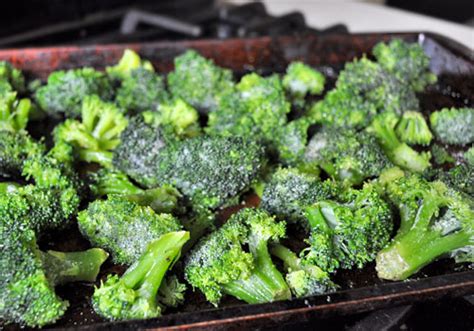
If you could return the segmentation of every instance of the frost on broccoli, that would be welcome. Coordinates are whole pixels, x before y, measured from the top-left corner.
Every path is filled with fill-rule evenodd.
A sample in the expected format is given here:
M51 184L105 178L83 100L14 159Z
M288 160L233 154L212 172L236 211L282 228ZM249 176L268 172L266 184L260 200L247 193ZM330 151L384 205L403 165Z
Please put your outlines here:
M277 242L281 238L285 236L285 223L277 222L267 213L258 209L244 209L233 215L220 229L203 238L191 252L185 263L185 277L192 286L200 289L211 303L217 306L224 293L233 296L248 303L261 303L287 299L291 298L291 293L283 277L274 264L269 253L269 244Z
M388 245L378 253L376 261L376 270L380 278L391 280L402 280L409 277L434 260L452 252L474 244L474 212L472 208L472 201L447 188L445 184L439 181L429 182L416 175L402 177L388 184L387 190L389 198L400 210L401 223L396 235Z
M81 114L81 106L84 98L91 95L97 95L102 99L106 100L110 99L112 93L110 83L106 75L91 68L84 68L65 71L54 71L48 78L47 84L39 88L35 94L35 98L40 107L50 115L58 117L61 113L67 117L78 118Z
M173 97L181 98L202 113L212 112L217 109L219 95L233 86L232 73L230 70L218 67L212 60L204 58L194 50L189 50L174 59L175 70L168 74L168 87Z
M439 111L431 113L430 118L430 125L437 139L444 143L456 145L466 145L474 142L474 108L444 108Z
M325 78L320 72L301 62L295 61L290 64L287 68L286 73L283 78L282 83L285 89L292 95L297 98L304 98L307 94L312 95L321 94L324 88Z
M411 86L417 92L423 91L427 85L437 82L437 76L431 72L429 68L430 60L420 45L416 43L409 43L405 42L400 39L395 39L388 43L378 43L373 49L373 53L378 62L384 69L393 74L401 81Z

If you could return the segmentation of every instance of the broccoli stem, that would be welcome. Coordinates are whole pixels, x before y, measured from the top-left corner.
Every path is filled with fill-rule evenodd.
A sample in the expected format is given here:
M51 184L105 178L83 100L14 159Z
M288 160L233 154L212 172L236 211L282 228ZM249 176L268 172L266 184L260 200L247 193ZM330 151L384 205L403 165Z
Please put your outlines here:
M163 235L158 239L150 243L145 253L141 256L139 260L128 269L121 279L128 288L139 288L140 297L145 299L151 306L156 306L156 297L161 283L165 274L172 264L179 258L182 246L189 240L189 232L183 231L171 232Z
M79 159L86 162L93 163L91 162L97 163L105 167L109 167L112 164L113 152L95 150L81 149L79 152Z
M118 194L133 195L142 193L143 191L142 189L136 186L131 182L122 174L111 173L104 177L105 178L100 178L96 186L95 187L97 195L102 196L112 194Z
M277 300L285 300L291 298L291 293L289 288L282 275L275 266L271 258L268 248L266 240L258 240L254 243L250 242L249 247L255 258L255 268L252 273L248 278L233 281L224 285L222 291L250 304L257 303L271 302Z
M62 252L50 250L40 253L46 272L48 278L52 284L56 285L73 282L82 281L92 282L95 281L101 266L108 257L108 253L101 249L97 248L93 248L88 250L79 252Z
M165 185L159 188L144 190L140 192L132 194L127 194L126 197L129 200L137 203L142 206L148 206L152 208L155 212L162 213L171 213L177 206L177 201L181 194L172 186Z
M301 269L299 259L297 255L291 250L284 246L280 244L275 244L271 246L271 254L278 258L284 262L286 268L292 270L297 270Z

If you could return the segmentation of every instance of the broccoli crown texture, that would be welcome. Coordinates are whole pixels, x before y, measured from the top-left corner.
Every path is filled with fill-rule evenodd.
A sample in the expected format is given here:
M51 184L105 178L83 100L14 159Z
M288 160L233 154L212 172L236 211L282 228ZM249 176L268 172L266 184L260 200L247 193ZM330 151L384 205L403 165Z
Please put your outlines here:
M426 121L421 113L412 111L405 111L402 116L396 127L396 133L400 140L408 144L429 145L433 137L431 132Z
M131 76L134 70L143 69L152 72L154 71L152 64L148 61L144 60L143 61L137 53L130 49L126 49L123 54L122 57L116 65L106 67L106 73L113 79L123 80Z
M468 194L472 197L474 197L474 166L469 164L462 163L453 167L446 172L440 172L439 179L454 189Z
M349 189L338 197L338 201L332 200L320 201L306 209L306 215L311 226L311 234L307 242L309 246L302 254L305 263L318 266L325 271L332 272L340 268L347 269L354 267L362 268L365 264L374 260L378 251L388 243L393 226L390 208L373 186L367 184L360 190Z
M347 131L341 132L335 129L326 129L315 134L308 144L305 154L305 162L320 167L333 178L347 183L351 185L363 183L361 182L367 178L378 176L382 170L391 164L377 143L376 139L372 136L363 132Z
M78 216L79 229L83 234L94 245L105 249L110 252L114 261L121 264L130 264L137 260L146 248L147 244L168 232L177 231L181 230L181 226L178 220L169 214L156 214L149 206L141 206L134 202L120 196L115 196L111 195L107 200L97 200L89 204L88 208L80 212Z
M387 189L389 198L398 208L400 212L401 223L395 238L383 249L378 253L376 261L376 269L379 277L383 279L396 280L406 279L434 260L451 252L474 244L474 214L472 201L447 188L443 182L429 182L416 175L411 175L407 177L402 177L388 184Z
M320 72L301 62L295 61L290 64L287 68L286 73L283 78L282 83L285 89L291 94L297 97L304 97L308 94L312 95L321 94L324 88L325 78Z
M17 99L17 92L0 92L0 131L19 131L25 129L28 122L31 105L31 101L25 98L21 99Z
M433 144L431 148L431 153L434 163L438 165L441 165L455 162L455 160L446 149L439 145L435 144Z
M243 209L231 217L221 228L203 238L191 252L186 260L185 277L192 286L200 289L211 303L217 305L224 293L231 295L248 303L261 303L290 298L290 291L282 275L273 264L268 248L268 244L276 242L285 235L285 224L277 221L263 210L255 209ZM248 250L244 248L248 245Z
M57 116L62 113L69 117L79 117L81 114L81 108L82 100L87 96L96 94L101 98L107 100L111 98L111 87L106 75L91 68L83 68L66 71L55 71L49 77L46 85L39 88L36 92L35 97L40 107L50 115Z
M221 68L215 65L212 60L204 58L194 50L189 50L174 59L175 69L168 74L168 86L173 96L181 98L201 112L207 113L213 111L217 108L217 100L219 95L224 91L232 88L233 84L231 71L227 69Z
M373 49L373 53L378 62L384 69L393 74L400 80L412 86L415 91L423 91L427 85L431 84L436 82L437 78L429 69L430 60L420 45L416 43L409 43L405 42L400 39L395 39L388 43L378 43Z
M303 158L308 140L308 129L311 123L307 118L303 117L289 122L274 134L276 135L275 143L278 153L280 162L287 165L297 165Z
M21 93L25 92L26 88L25 83L25 79L21 70L15 68L8 62L4 61L0 61L0 81L7 83L10 85L12 89Z
M295 168L281 168L274 173L269 181L265 186L260 205L261 208L280 219L286 221L300 224L305 228L309 228L305 215L305 207L318 201L330 199L336 196L340 190L334 182L330 181L321 182L318 178L312 175L304 173Z
M180 257L181 249L189 238L189 233L184 231L167 233L148 244L145 251L133 265L129 267L123 276L119 278L117 275L110 275L105 282L101 283L100 287L96 288L92 297L92 303L95 311L100 315L111 320L120 320L143 319L161 316L161 307L159 304L157 296L162 285L163 279L166 273ZM182 287L175 288L175 296L179 296L182 292ZM167 291L172 291L172 285L167 283Z
M253 141L238 137L198 137L172 144L162 149L157 157L149 176L141 174L140 178L135 178L138 182L147 187L154 187L165 184L169 184L175 187L186 196L191 198L194 203L203 207L214 208L221 206L230 199L236 196L249 187L252 182L259 174L264 164L264 155L263 148ZM128 173L132 178L134 174Z
M430 125L435 135L441 142L456 145L466 145L474 142L474 108L443 108L442 110L431 113L430 118Z
M472 167L474 167L474 146L470 148L463 154L464 158L468 164Z

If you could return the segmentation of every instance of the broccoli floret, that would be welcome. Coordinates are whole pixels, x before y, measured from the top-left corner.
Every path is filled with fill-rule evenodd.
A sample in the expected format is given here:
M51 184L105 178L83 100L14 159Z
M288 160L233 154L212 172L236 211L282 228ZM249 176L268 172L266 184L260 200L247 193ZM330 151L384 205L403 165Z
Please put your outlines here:
M444 143L456 145L466 145L474 142L474 108L443 108L442 110L431 113L430 118L430 125L437 139Z
M464 158L468 164L472 167L474 167L474 146L470 148L463 154Z
M169 214L157 214L149 206L141 206L134 202L119 196L112 195L106 200L97 200L89 204L88 209L81 211L78 215L78 222L81 233L95 246L103 248L110 252L112 257L115 262L123 264L130 264L136 261L146 248L147 244L158 238L164 234L169 232L178 231L182 228L178 220Z
M265 78L255 73L251 73L244 76L236 86L235 90L230 91L221 96L218 109L210 114L208 124L207 133L212 134L230 136L254 137L261 140L271 147L276 149L274 141L278 138L276 134L287 122L287 114L290 110L290 103L286 100L284 90L279 77L275 75Z
M212 60L204 58L194 50L189 50L174 59L175 69L169 73L167 78L169 90L174 97L181 98L201 112L206 113L214 111L217 108L218 96L223 92L233 87L232 71L216 66Z
M111 320L119 320L142 319L161 316L161 308L157 300L157 296L164 277L166 273L180 257L181 249L189 238L189 233L184 231L167 233L158 238L150 243L137 261L132 266L128 268L124 275L120 278L116 275L109 276L105 282L101 283L100 287L96 288L92 297L92 302L94 310L100 315ZM177 295L179 296L183 289L177 288Z
M279 157L280 162L287 165L297 165L302 159L305 152L308 139L308 129L311 123L304 117L289 122L278 131L274 133L276 137L275 142Z
M17 91L20 93L24 93L26 90L25 83L25 79L22 72L18 69L14 68L9 62L4 61L0 61L0 80L10 85L12 90ZM9 90L11 89L6 88Z
M174 99L161 104L157 107L157 111L148 111L143 114L145 122L154 126L169 126L170 128L176 136L181 138L192 137L199 135L200 129L198 121L199 119L199 114L194 108L181 99Z
M410 111L405 111L402 116L396 127L396 132L401 141L411 145L415 144L424 145L429 145L433 137L431 132L422 114L418 112Z
M298 98L304 98L307 94L314 95L321 94L324 89L325 77L320 72L301 62L295 61L288 66L282 81L284 88L292 95Z
M181 283L175 275L171 275L171 276L164 278L159 288L157 301L163 305L167 307L176 307L180 305L184 302L184 295L187 288L185 284ZM184 248L181 250L184 251Z
M390 160L394 164L404 169L420 173L430 167L430 153L419 153L403 142L396 136L396 127L399 120L398 116L391 112L387 112L377 115L374 119L368 131L375 135L381 146Z
M66 71L55 71L49 76L47 84L36 91L35 97L40 107L50 115L57 116L64 113L66 117L70 117L75 118L81 116L81 107L83 99L87 96L92 95L98 95L101 99L108 100L111 96L111 87L106 75L91 68L83 68Z
M468 194L474 197L474 166L467 164L462 163L453 167L446 172L441 172L438 178L446 184L454 189Z
M26 98L21 99L17 99L17 92L4 92L0 94L0 131L17 131L24 130L28 122L31 105L31 101Z
M378 111L383 112L387 111L401 114L407 110L419 111L419 102L414 92L410 86L399 80L393 75L387 72L378 64L369 60L364 58L346 64L344 70L340 72L336 85L337 89L341 89L348 90L350 93L358 95L374 105Z
M320 123L324 125L341 128L346 128L361 129L366 127L377 112L377 107L372 103L366 100L362 97L346 89L335 89L328 92L322 101L317 102L309 109L309 118L315 122Z
M338 201L334 200L320 201L306 208L306 216L311 228L311 233L307 242L310 246L301 254L306 263L318 266L325 271L332 272L340 268L347 269L354 267L361 268L367 263L374 260L378 251L388 243L393 226L391 210L374 187L366 184L361 190L350 189L338 196Z
M185 263L185 278L192 286L200 289L211 303L217 306L223 294L228 294L248 303L261 303L289 299L291 295L290 291L282 275L273 263L269 251L268 245L277 241L285 235L285 224L276 222L273 218L263 210L255 209L244 209L233 215L221 228L202 239L189 255Z
M152 164L148 174L137 174L126 169L121 169L138 182L146 187L154 187L165 184L169 184L175 187L184 195L192 200L192 205L198 205L204 208L216 208L228 202L250 187L251 183L256 179L264 165L264 155L263 148L253 141L238 137L210 137L204 136L189 139L168 146L160 150L159 155Z
M324 171L332 177L349 185L356 185L362 183L364 179L378 176L383 169L391 165L391 164L377 143L376 139L367 133L351 131L343 131L332 129L327 129L321 131L314 135L308 144L305 154L304 162L308 164L307 167L312 165L321 167Z
M303 297L326 293L335 290L336 286L330 279L329 274L318 267L314 265L308 264L303 261L292 251L286 247L280 244L271 245L271 254L275 256L283 261L288 272L286 275L286 280L291 290L296 297Z
M435 163L438 165L442 165L455 162L455 159L450 155L448 151L441 146L436 144L434 144L431 148L431 154Z
M88 96L83 99L81 114L82 114L82 121L70 119L56 127L54 134L56 141L64 141L72 145L77 152L79 160L89 162L94 162L110 168L112 162L112 150L116 148L120 143L120 136L123 130L127 127L128 121L118 108L114 104L105 102L96 96Z
M420 45L416 43L407 43L399 39L395 39L387 44L382 42L377 44L373 49L373 53L379 64L387 71L393 74L400 80L410 85L417 92L423 91L427 85L437 82L437 77L429 69L430 60Z
M126 49L118 63L114 66L110 66L106 67L106 71L109 76L114 79L125 79L132 75L133 71L137 69L143 69L152 72L154 71L152 64L148 61L142 60L137 53L130 49Z
M125 174L117 171L106 169L100 169L99 171L90 175L90 186L93 194L97 197L101 197L109 195L119 195L142 206L148 206L158 213L170 213L176 210L178 206L178 199L182 196L174 187L167 185L151 189L143 189L131 182Z
M280 219L290 222L299 224L308 229L308 225L305 215L304 208L318 201L330 199L336 196L340 190L334 182L328 181L321 182L318 178L312 175L304 173L295 168L283 168L277 170L266 185L261 200L260 207Z
M38 249L35 234L21 217L0 217L0 239L2 250L0 261L0 267L2 271L0 275L0 318L7 323L18 323L32 327L40 327L54 322L62 316L67 307L68 303L57 296L54 291L54 285L77 281L95 281L100 267L107 258L107 253L100 249L91 249L81 252L63 252L51 251L43 252ZM1 214L4 215L5 204L0 203Z
M396 236L389 245L378 253L376 261L376 270L380 278L391 280L402 280L409 277L434 260L450 252L474 244L474 214L471 203L456 192L450 190L441 182L429 182L416 175L412 175L408 177L403 177L388 184L387 189L389 198L400 210L401 223Z

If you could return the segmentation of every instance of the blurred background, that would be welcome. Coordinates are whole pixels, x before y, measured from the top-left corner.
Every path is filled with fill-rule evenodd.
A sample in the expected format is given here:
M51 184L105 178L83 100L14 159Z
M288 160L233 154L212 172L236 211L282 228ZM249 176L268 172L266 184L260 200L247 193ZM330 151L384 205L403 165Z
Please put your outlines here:
M0 13L0 48L66 44L83 44L140 41L173 40L187 38L222 38L299 33L306 30L322 33L368 32L385 31L430 31L442 34L472 48L474 44L474 0L373 0L369 1L329 0L270 0L259 2L236 0L140 0L136 1L122 0L17 0L10 2L4 1Z

